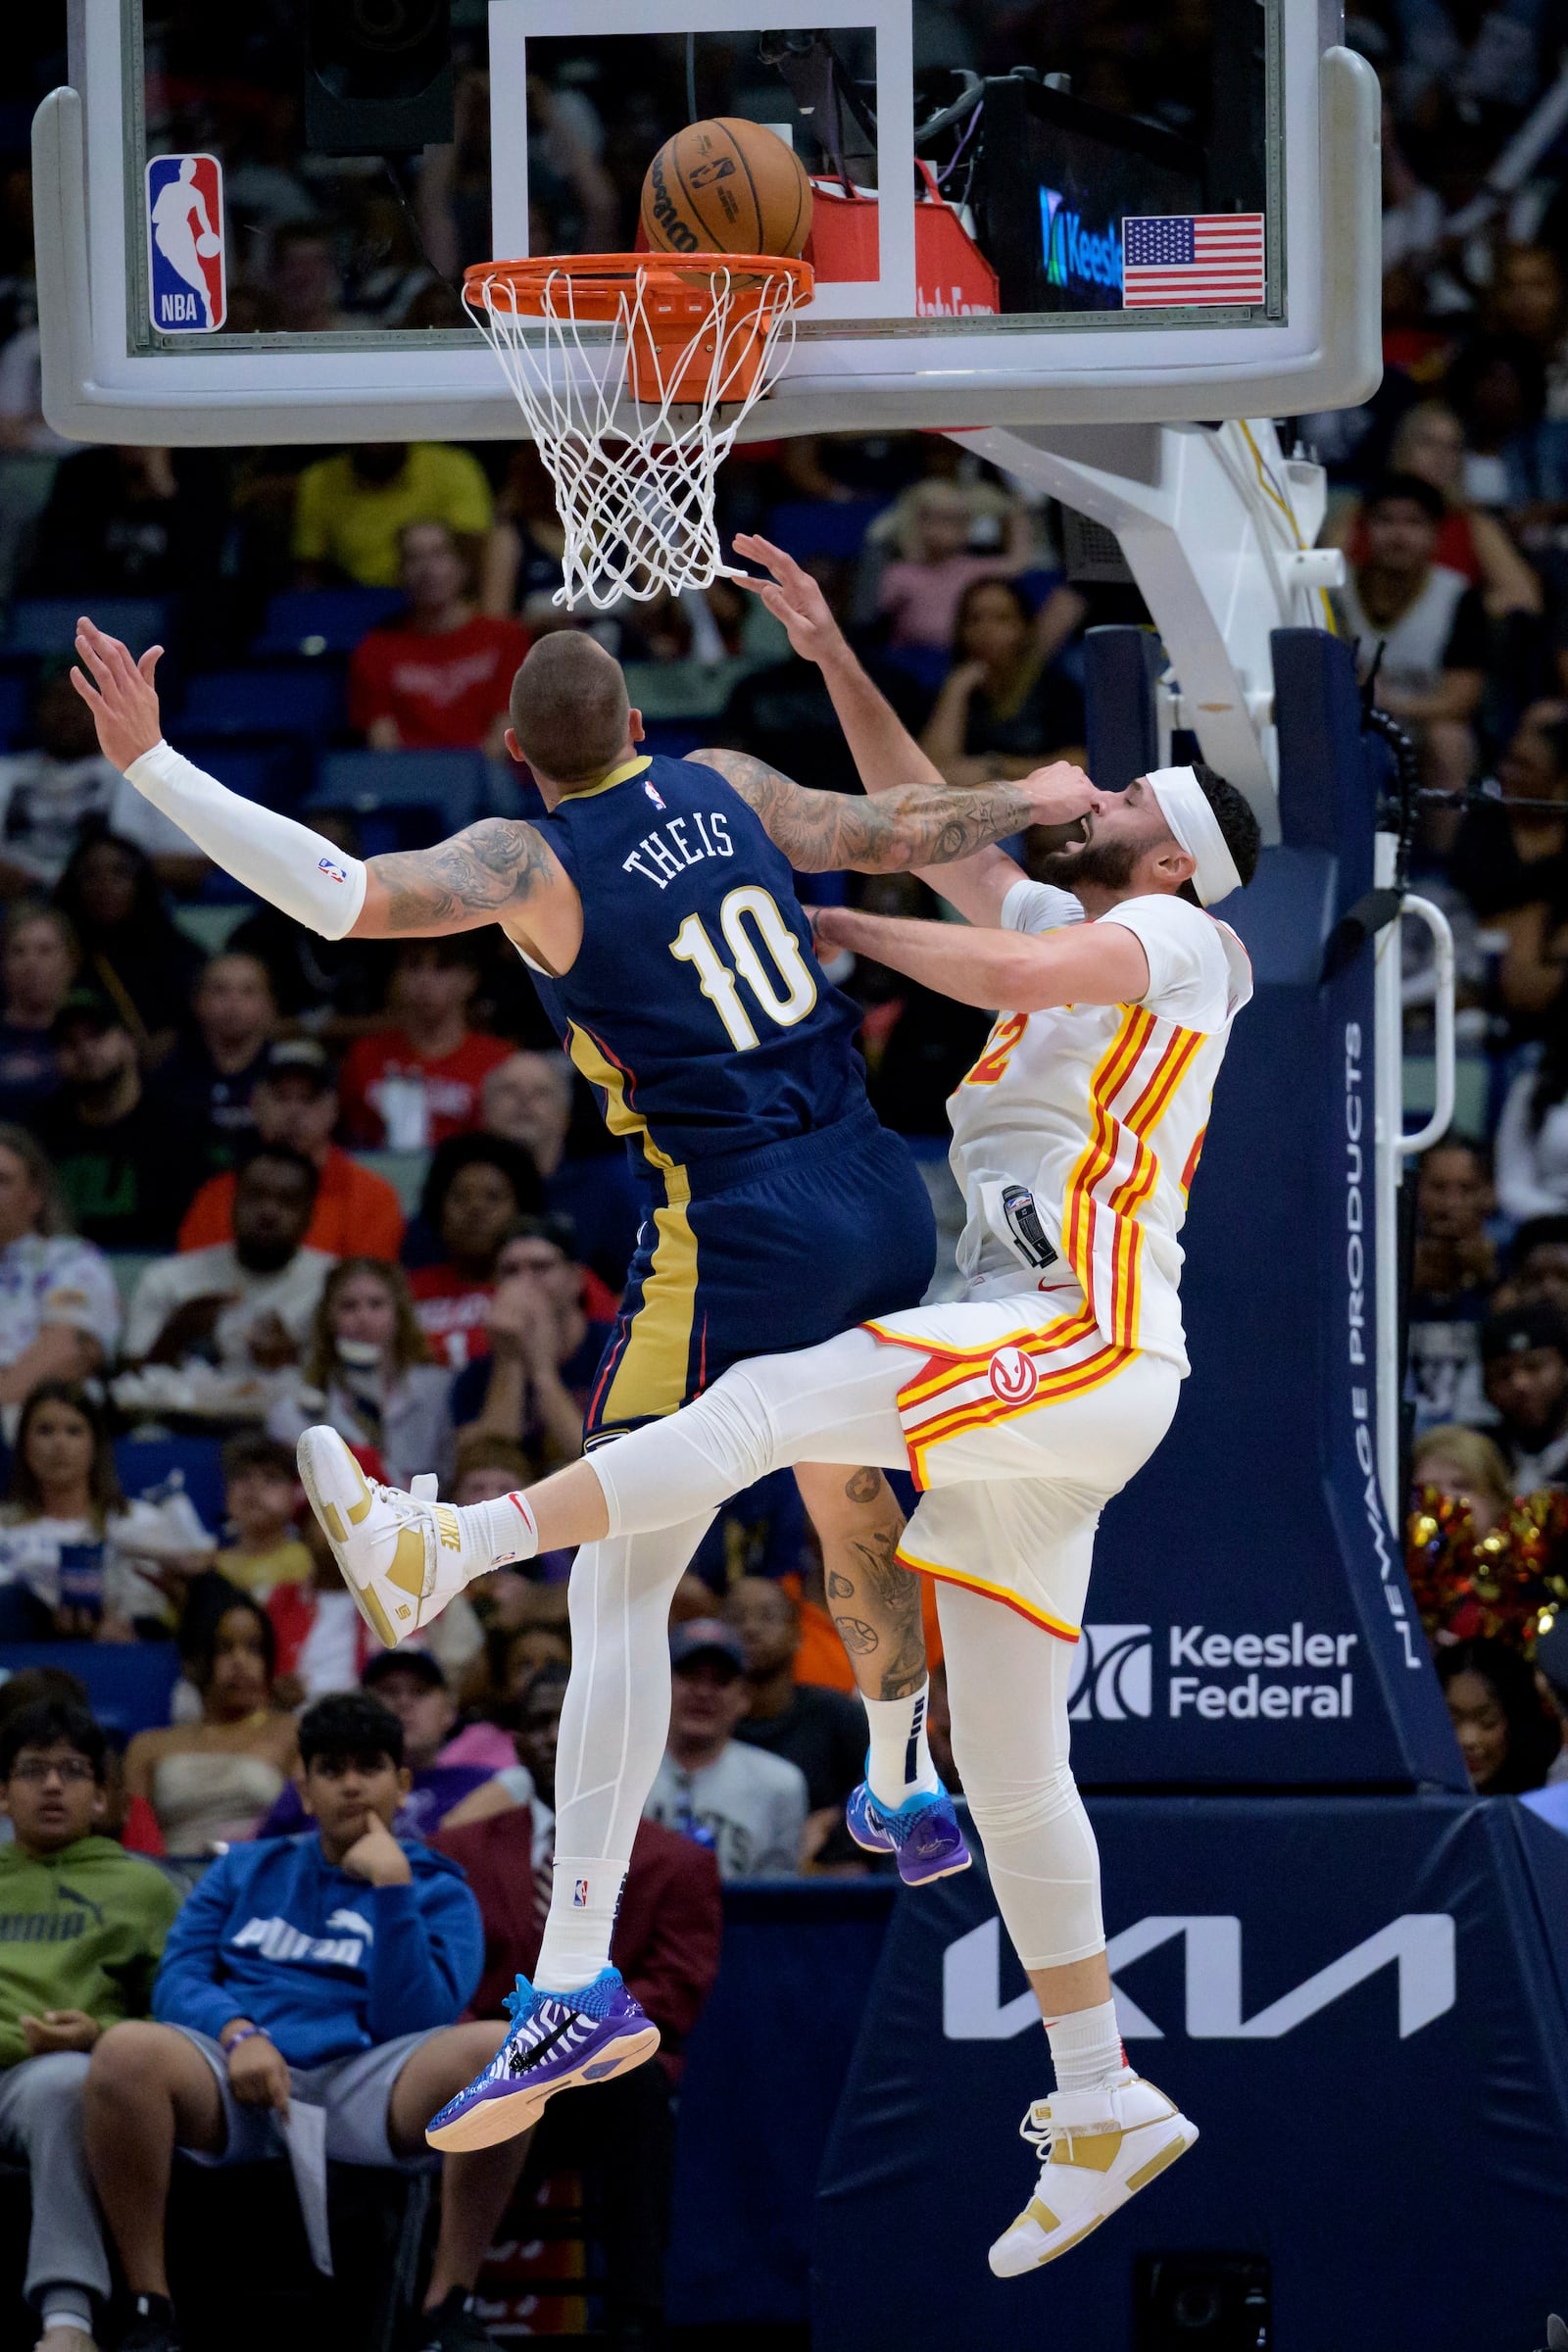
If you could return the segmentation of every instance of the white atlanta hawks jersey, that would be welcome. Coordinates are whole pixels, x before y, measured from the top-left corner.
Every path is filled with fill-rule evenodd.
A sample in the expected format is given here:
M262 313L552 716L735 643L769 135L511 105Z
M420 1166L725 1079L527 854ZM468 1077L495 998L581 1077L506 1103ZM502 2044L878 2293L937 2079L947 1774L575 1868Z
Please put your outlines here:
M1187 1371L1178 1289L1183 1253L1178 1238L1231 1023L1252 994L1250 965L1242 944L1226 925L1182 899L1154 894L1126 901L1099 918L1133 930L1146 949L1152 984L1139 1004L1069 1005L999 1016L983 1054L948 1102L954 1141L950 1159L968 1212L957 1254L959 1268L984 1296L1037 1286L1043 1294L1079 1287L1094 1324L1111 1348L1158 1354ZM1067 892L1023 880L1007 892L1002 927L1037 935L1084 919L1080 903ZM1040 1228L1057 1259L1041 1267Z

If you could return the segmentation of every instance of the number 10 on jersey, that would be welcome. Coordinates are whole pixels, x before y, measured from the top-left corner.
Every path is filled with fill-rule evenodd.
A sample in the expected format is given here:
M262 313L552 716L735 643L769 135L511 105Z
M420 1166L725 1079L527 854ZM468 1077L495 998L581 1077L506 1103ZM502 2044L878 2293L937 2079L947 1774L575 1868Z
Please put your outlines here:
M753 884L729 891L720 907L719 927L734 963L727 965L699 915L688 915L670 945L671 956L694 966L703 993L714 1006L734 1046L742 1052L759 1046L759 1034L738 986L741 981L762 1014L779 1027L793 1027L806 1017L817 1001L816 983L771 894Z

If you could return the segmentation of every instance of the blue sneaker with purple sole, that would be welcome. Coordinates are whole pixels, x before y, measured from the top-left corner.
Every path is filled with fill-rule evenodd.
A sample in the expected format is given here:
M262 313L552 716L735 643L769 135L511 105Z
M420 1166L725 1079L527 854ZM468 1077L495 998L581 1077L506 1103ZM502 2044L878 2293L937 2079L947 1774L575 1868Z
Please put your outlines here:
M894 1854L902 1882L913 1886L933 1882L968 1869L972 1859L956 1817L954 1801L945 1788L912 1794L896 1810L884 1807L875 1798L865 1781L853 1790L846 1807L847 1826L853 1840L866 1852Z
M444 2106L425 2129L428 2144L445 2151L466 2151L496 2144L531 2128L549 2097L562 2090L610 2080L649 2060L660 2045L660 2033L625 1987L618 1971L607 1967L587 1987L569 1992L542 1991L519 1975L505 2004L513 2025L495 2057L473 2082Z

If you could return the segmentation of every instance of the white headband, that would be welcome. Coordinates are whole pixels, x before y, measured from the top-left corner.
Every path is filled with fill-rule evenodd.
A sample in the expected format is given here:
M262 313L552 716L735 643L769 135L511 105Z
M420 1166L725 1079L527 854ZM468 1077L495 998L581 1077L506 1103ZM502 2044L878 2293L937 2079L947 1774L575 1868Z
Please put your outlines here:
M1200 904L1207 907L1242 887L1242 878L1211 808L1191 765L1151 770L1146 778L1177 842L1195 859L1194 887Z

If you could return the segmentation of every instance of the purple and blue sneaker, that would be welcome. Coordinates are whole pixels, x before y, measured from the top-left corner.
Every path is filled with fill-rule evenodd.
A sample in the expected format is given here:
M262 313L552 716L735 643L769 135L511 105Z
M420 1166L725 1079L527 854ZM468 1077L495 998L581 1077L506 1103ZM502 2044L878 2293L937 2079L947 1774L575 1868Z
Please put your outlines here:
M530 2129L550 2096L561 2090L612 2079L651 2059L660 2044L659 2031L626 1989L618 1971L608 1967L586 1987L566 1994L540 1990L519 1975L505 2004L513 2025L495 2057L473 2082L443 2107L426 2128L427 2142L442 2151L470 2150L495 2144Z
M847 1827L854 1841L865 1851L894 1854L902 1881L907 1885L923 1885L970 1868L971 1858L951 1797L945 1788L912 1794L896 1810L886 1808L875 1799L865 1781L853 1790L846 1807Z

